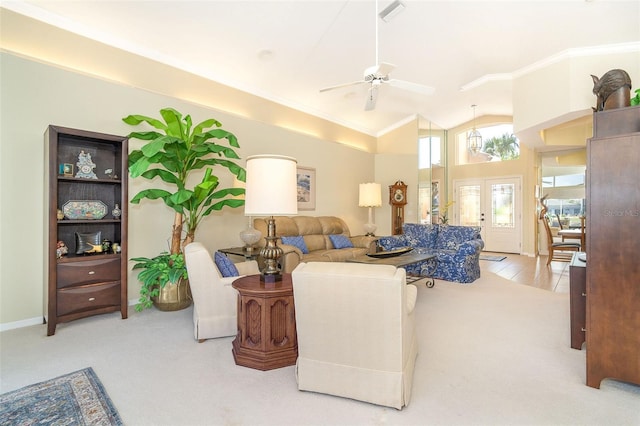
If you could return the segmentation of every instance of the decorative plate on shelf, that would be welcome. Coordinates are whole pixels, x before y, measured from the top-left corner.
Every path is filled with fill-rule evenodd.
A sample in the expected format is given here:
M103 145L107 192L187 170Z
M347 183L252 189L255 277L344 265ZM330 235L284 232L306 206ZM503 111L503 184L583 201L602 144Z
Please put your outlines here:
M392 250L377 252L378 253L367 254L367 256L377 258L386 258L391 257L398 256L402 254L407 253L413 250L413 248L411 247L403 247L405 248L401 248Z
M71 200L64 203L62 210L66 218L71 219L102 219L107 213L107 207L101 200Z

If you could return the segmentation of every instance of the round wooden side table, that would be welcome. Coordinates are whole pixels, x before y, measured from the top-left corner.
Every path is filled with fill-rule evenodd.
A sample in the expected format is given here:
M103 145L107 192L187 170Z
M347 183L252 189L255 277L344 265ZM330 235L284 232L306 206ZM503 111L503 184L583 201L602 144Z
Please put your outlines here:
M237 309L238 333L233 342L232 354L237 365L263 370L269 370L296 364L298 353L292 281L291 274L283 274L282 280L272 283L266 283L260 280L260 275L253 275L242 277L234 281L232 285L239 292Z

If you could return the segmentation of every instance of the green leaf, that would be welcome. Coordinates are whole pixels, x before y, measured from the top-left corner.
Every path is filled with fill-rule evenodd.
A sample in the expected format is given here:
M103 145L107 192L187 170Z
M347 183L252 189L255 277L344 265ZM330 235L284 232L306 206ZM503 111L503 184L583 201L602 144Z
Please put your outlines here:
M158 199L162 199L170 197L172 194L167 191L159 189L147 189L141 191L137 194L134 197L131 201L132 204L138 204L141 200L146 198L151 200Z
M185 139L182 130L182 114L174 109L170 108L165 108L160 111L161 115L167 124L166 129L166 135L177 137L181 139Z
M213 129L208 131L194 137L194 143L197 144L205 143L207 141L212 138L221 139L227 139L231 146L239 148L239 145L237 141L237 137L233 134L225 130L221 129Z
M179 184L180 182L179 178L172 173L166 170L160 169L150 169L143 173L141 176L148 179L152 179L158 176L164 181L168 183Z
M220 127L223 125L218 121L214 119L208 119L198 124L193 130L193 134L196 135L202 134L204 130L213 126Z
M130 115L122 119L124 122L131 125L137 125L143 122L147 123L153 127L160 130L166 130L166 125L160 121L156 119L150 117L139 115Z
M244 205L244 200L232 199L226 199L214 204L202 213L202 218L207 216L214 211L220 211L223 207L227 206L233 208L239 207Z
M153 140L163 135L160 134L160 133L152 131L148 131L150 132L132 132L129 134L129 138L133 138L143 140Z

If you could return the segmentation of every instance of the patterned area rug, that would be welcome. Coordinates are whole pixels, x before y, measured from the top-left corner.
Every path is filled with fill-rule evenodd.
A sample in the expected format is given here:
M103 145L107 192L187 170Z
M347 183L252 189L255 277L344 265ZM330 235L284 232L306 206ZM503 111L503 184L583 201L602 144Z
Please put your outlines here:
M103 385L95 374L91 367L0 395L0 424L7 425L123 425L122 420L105 391Z
M505 259L506 257L507 256L491 255L480 255L479 259L481 260L492 261L501 261Z

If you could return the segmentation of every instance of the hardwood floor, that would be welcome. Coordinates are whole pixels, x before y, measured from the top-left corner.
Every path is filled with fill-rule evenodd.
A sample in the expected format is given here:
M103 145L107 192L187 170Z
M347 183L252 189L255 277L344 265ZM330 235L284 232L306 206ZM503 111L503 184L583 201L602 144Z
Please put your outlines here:
M492 255L501 255L506 256L506 259L499 261L494 261L480 260L481 271L488 271L518 283L556 292L569 293L569 263L553 261L548 267L546 264L547 260L547 256L532 257L506 253L499 253L483 252L483 254Z

